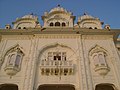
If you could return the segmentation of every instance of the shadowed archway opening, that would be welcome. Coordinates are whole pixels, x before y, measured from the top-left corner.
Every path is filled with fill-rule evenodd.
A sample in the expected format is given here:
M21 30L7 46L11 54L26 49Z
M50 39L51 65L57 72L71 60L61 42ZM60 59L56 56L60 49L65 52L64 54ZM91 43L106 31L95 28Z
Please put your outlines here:
M60 26L60 22L56 22L55 25L56 26Z
M98 84L97 86L96 84L95 90L115 90L114 85L110 84Z
M0 90L18 90L18 86L14 84L4 84L0 85Z
M45 85L40 85L37 90L75 90L75 89L74 85L64 84L43 84Z

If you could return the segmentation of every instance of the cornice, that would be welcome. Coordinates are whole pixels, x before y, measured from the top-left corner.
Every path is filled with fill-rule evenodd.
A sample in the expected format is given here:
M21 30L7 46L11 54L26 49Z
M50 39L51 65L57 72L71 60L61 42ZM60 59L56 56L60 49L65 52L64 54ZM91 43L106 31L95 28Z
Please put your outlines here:
M64 34L41 34L43 35L38 34L40 35L35 35L35 37L45 39L43 38L48 39L54 39L52 38L57 39L66 39L64 38L70 39L68 38L73 39L77 38L81 35L75 35L77 34L71 35L73 34L66 34L68 35Z
M120 34L120 30L119 29L115 30L116 29L112 29L109 31L110 30L100 29L90 29L76 28L71 28L73 27L69 28L71 27L65 28L62 27L60 28L61 27L57 28L53 27L55 28L43 28L45 27L38 29L24 29L26 30L22 29L9 29L11 30L7 29L0 29L0 35L33 35L37 34L35 35L42 34L47 34L45 35L50 34L67 34L65 35L70 34L75 35L73 34L82 35L89 35L87 36L91 35L90 36L94 35L92 36L97 35L104 35L108 36L112 35L116 41L119 34Z

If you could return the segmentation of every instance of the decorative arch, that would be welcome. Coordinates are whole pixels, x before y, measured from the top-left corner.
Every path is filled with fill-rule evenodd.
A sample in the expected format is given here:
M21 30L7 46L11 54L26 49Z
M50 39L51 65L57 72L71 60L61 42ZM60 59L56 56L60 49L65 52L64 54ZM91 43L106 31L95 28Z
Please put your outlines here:
M26 21L28 22L21 22L16 25L15 29L20 29L24 28L19 26L20 25L24 23L27 23L32 24L34 22L30 22ZM21 28L19 28L19 27L20 27Z
M61 44L55 43L57 44L48 45L42 48L39 53L38 60L39 65L41 69L41 75L69 75L73 74L75 62L76 62L75 58L76 60L76 55L74 55L69 58L68 58L72 52L73 55L75 52L73 52L73 50L69 47ZM52 68L49 68L50 67Z
M18 50L22 53L24 54L23 49L19 46L21 45L17 44L15 45L14 45L8 49L6 51L4 55L5 56L12 52L16 51L17 50Z
M53 48L58 46L70 49L71 51L75 53L75 51L73 49L66 45L57 43L52 43L54 44L49 44L44 46L40 51L39 49L39 53L38 58L40 58L40 57L44 51L50 48Z
M95 72L96 72L103 76L107 74L110 70L109 66L107 62L108 60L107 61L108 57L107 59L108 55L108 54L107 50L106 50L98 45L95 45L94 47L90 49L89 54L89 59L93 59L92 60L94 64L95 69L94 67Z
M108 55L107 49L106 51L103 47L100 47L100 46L96 44L96 45L89 50L89 56L92 56L94 54L92 53L103 52L107 55Z
M3 63L6 58L6 64L5 62L6 65L4 69L5 72L9 75L10 75L10 77L14 75L18 72L20 71L22 59L23 59L24 53L22 49L19 45L19 44L16 45L12 47L7 50L6 51L3 58Z

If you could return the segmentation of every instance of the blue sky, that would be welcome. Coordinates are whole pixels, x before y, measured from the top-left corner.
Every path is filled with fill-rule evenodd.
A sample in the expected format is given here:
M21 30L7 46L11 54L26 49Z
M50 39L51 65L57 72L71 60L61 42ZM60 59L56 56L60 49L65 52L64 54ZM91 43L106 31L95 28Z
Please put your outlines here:
M41 16L42 16L45 11L49 11L53 8L60 4L62 8L63 7L69 11L73 12L73 13L76 17L76 22L78 17L79 16L83 15L84 12L86 12L91 15L97 17L106 24L110 24L111 28L118 29L120 29L120 0L0 0L0 28L4 28L5 26L5 24L11 24L12 26L12 22L16 20L17 16L19 18L27 14L33 13L37 15L39 18L40 23L42 24Z

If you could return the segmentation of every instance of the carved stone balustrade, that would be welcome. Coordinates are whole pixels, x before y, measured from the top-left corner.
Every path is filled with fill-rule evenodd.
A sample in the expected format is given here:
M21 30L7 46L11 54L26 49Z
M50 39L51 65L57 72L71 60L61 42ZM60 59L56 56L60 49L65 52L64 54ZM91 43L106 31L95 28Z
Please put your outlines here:
M40 66L42 76L43 75L72 75L74 71L74 63L73 65L72 61L65 61L53 60L49 61L51 60L48 61L42 60Z

